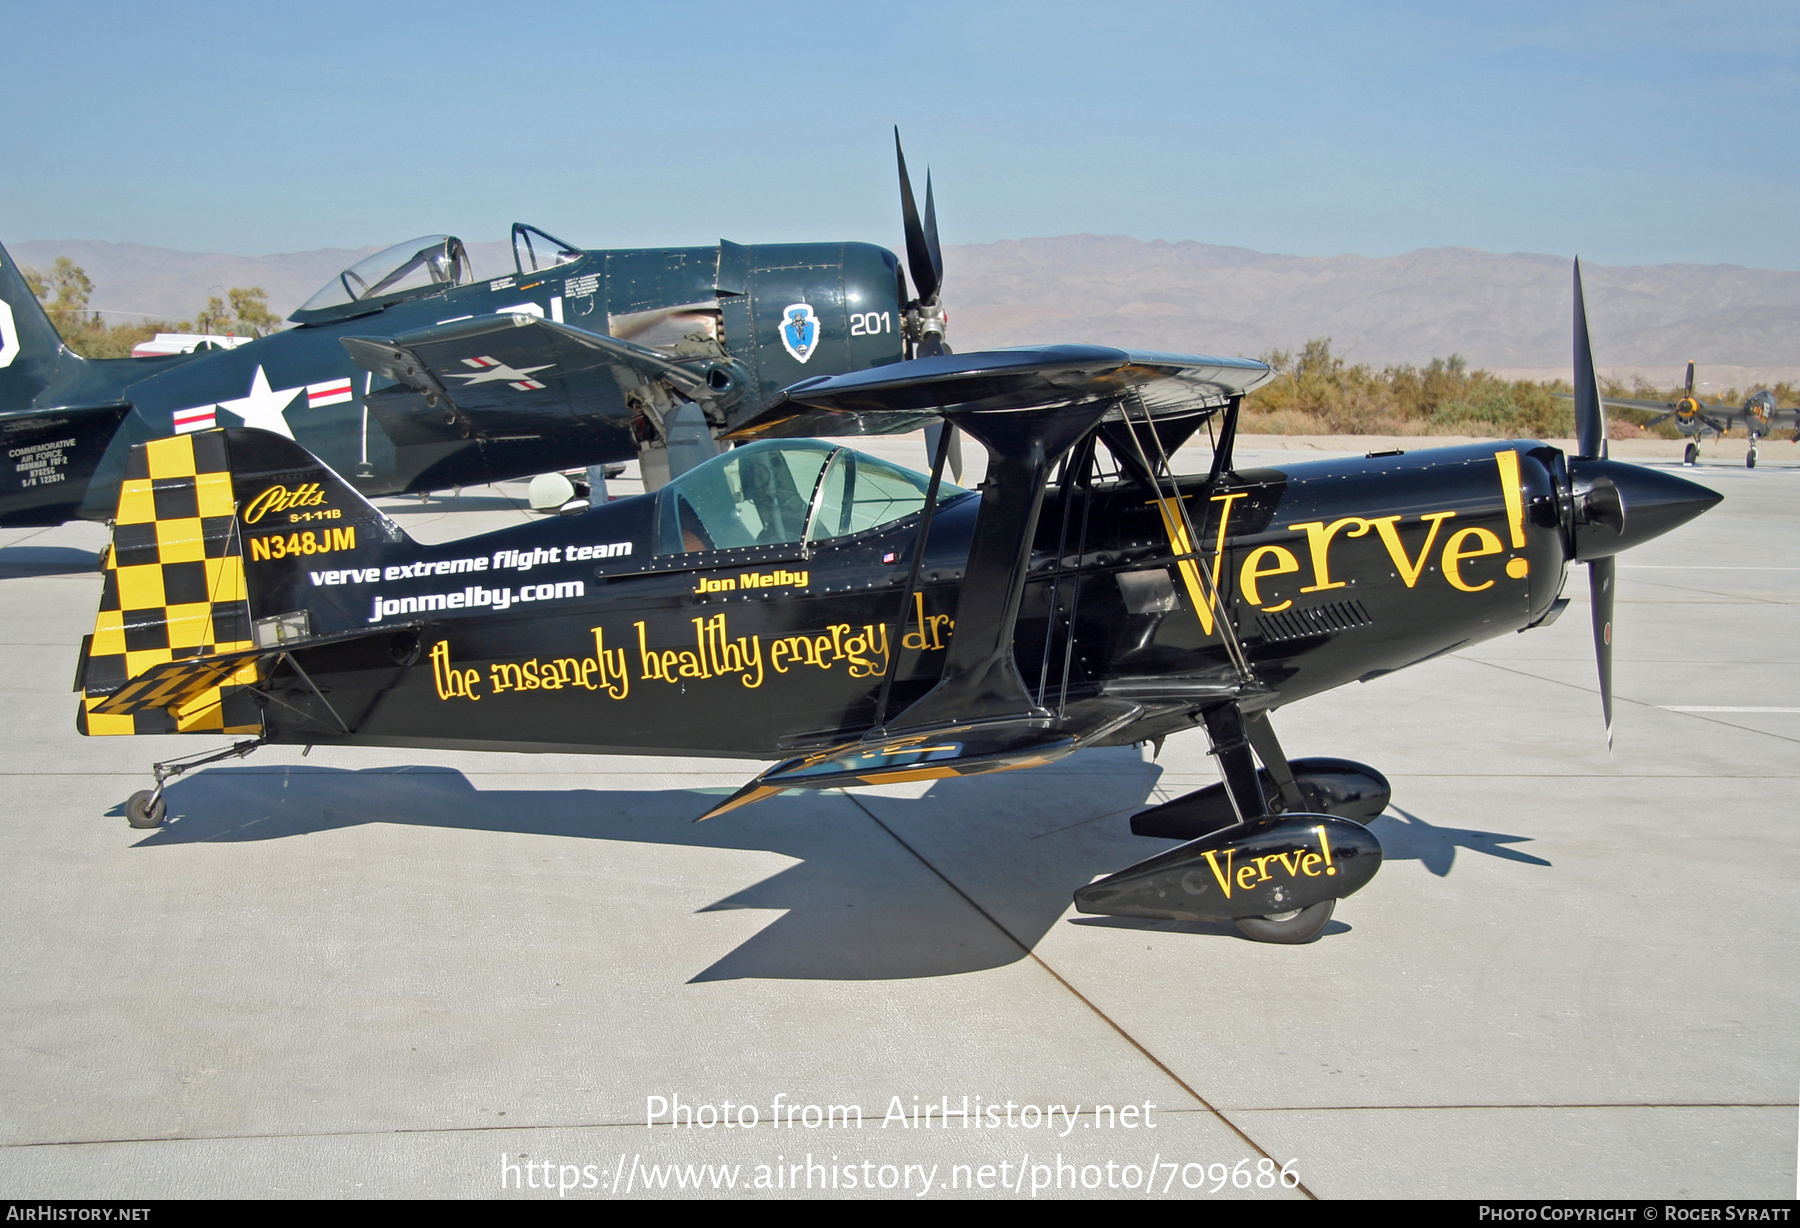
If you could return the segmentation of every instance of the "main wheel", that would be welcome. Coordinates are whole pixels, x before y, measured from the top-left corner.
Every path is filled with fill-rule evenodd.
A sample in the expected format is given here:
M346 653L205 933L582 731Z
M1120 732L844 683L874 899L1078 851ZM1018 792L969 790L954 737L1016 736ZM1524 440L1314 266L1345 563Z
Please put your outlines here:
M1755 469L1758 457L1758 451L1754 446L1747 452L1746 459L1746 468Z
M126 801L124 809L130 827L142 829L152 829L162 826L166 813L166 800L156 796L152 790L139 790Z
M1302 944L1312 940L1318 936L1332 916L1335 903L1335 899L1328 899L1303 909L1260 917L1237 918L1234 923L1245 936L1257 941L1284 944Z
M1684 455L1684 465L1689 466L1693 466L1697 464L1697 457L1698 453L1697 446L1693 443L1689 443L1686 447Z

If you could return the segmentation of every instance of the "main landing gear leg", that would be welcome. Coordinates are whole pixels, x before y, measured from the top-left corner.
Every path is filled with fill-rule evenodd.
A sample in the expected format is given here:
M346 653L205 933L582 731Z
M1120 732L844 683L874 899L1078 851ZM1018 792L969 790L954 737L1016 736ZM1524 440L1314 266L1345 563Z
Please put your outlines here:
M1758 443L1760 436L1752 432L1749 436L1749 446L1746 456L1746 468L1755 469L1759 457Z
M141 829L153 829L161 826L166 816L166 802L163 795L167 782L192 769L230 758L244 758L266 742L260 737L243 741L218 752L201 752L198 757L188 756L151 765L156 787L150 790L141 790L131 795L124 804L125 815L131 827Z
M1213 742L1212 754L1219 758L1228 791L1244 822L1269 815L1271 808L1248 752L1253 748L1279 791L1279 810L1291 813L1303 810L1301 795L1288 760L1277 739L1266 710L1256 711L1245 717L1234 703L1205 714L1208 733ZM1302 944L1318 936L1332 916L1336 899L1330 898L1299 908L1258 916L1233 918L1241 933L1255 940L1280 944ZM1256 812L1250 813L1241 798L1247 793Z
M1225 704L1202 713L1222 781L1133 817L1133 833L1188 841L1079 889L1074 895L1078 910L1088 913L1179 920L1232 920L1247 937L1273 943L1303 943L1317 936L1331 917L1335 901L1365 886L1379 867L1382 849L1372 833L1349 815L1370 818L1384 809L1389 795L1386 779L1365 766L1331 758L1288 761L1264 713L1245 714L1236 704Z

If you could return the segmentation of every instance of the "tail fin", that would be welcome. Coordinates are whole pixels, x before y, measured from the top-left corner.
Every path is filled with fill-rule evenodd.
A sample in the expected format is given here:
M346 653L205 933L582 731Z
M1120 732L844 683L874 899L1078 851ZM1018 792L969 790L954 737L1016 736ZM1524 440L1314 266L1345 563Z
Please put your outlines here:
M406 535L327 466L288 438L258 430L230 429L180 435L135 446L127 462L94 633L84 643L77 688L85 694L76 727L87 735L196 732L233 734L263 731L255 687L278 655L309 642L362 631L365 620L315 596L305 574L327 560L334 568L368 563Z
M0 412L30 407L38 395L71 369L85 365L86 360L70 351L9 253L0 247Z

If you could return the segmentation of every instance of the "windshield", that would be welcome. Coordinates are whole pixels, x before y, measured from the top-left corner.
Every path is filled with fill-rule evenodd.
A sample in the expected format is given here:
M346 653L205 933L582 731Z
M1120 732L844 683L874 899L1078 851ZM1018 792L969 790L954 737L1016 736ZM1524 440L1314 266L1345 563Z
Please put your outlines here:
M669 483L658 493L659 555L818 541L856 534L897 520L923 509L929 477L872 456L816 440L766 440L738 447L701 465ZM968 493L949 482L940 482L939 503Z
M471 279L468 259L460 239L445 235L430 235L398 244L373 254L335 276L299 309L296 315L379 299L385 300L468 283Z
M517 273L524 274L540 271L579 260L585 255L583 251L536 228L516 222L512 228L512 239Z

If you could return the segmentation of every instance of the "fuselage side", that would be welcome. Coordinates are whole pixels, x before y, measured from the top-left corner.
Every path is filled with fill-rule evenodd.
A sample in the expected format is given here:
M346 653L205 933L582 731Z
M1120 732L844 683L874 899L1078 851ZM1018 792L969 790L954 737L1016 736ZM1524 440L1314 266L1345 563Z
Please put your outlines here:
M393 635L304 651L299 658L355 733L338 735L318 696L291 680L263 715L272 740L506 750L703 754L767 759L858 735L870 725L883 675L895 664L892 712L924 692L942 670L979 499L951 500L937 511L917 595L899 622L917 515L824 543L671 553L651 495L435 547L367 542L341 551L312 528L245 525L253 617L309 608L315 635L395 627ZM1184 479L1185 522L1137 483L1047 493L1014 650L1022 678L1048 705L1098 694L1153 696L1162 715L1231 678L1217 610L1208 607L1204 577L1173 558L1190 522L1200 557L1272 706L1397 669L1541 621L1563 586L1568 545L1557 493L1562 455L1545 445L1516 442L1240 471L1209 492L1201 479ZM1127 728L1116 741L1153 735Z

